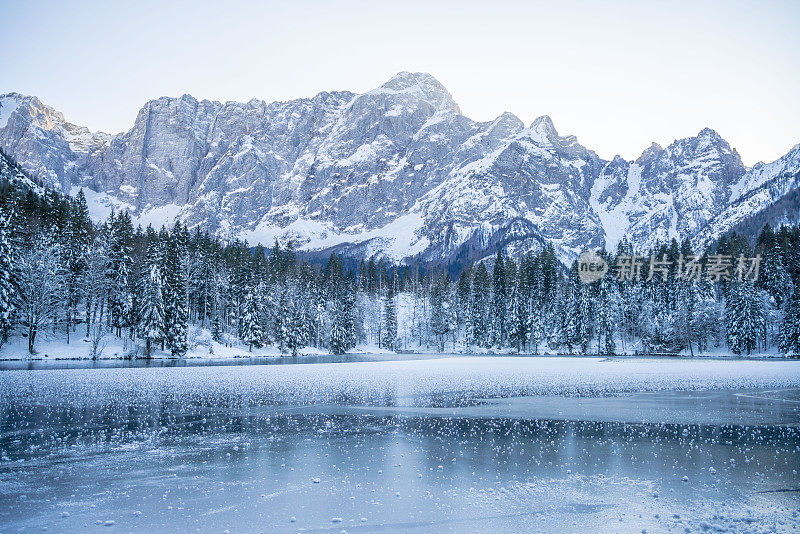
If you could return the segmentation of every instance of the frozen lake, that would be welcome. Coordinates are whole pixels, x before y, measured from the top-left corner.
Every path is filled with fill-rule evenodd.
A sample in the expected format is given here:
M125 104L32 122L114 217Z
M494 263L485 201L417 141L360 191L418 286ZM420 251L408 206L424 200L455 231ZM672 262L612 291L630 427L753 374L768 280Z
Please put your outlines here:
M414 532L597 531L601 532L790 531L800 528L800 362L734 362L653 360L606 361L595 358L450 358L415 361L378 361L269 366L220 366L0 371L0 531L64 531L339 532L410 531Z

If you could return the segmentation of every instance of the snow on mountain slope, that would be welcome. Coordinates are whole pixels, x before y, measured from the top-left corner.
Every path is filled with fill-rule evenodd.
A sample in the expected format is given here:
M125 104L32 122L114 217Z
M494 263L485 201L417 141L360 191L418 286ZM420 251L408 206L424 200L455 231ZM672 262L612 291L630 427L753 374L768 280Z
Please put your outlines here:
M701 248L706 246L723 233L748 217L770 206L794 190L800 188L800 145L796 145L788 154L770 164L759 163L741 177L731 188L730 200L724 209L693 237L692 241L695 246ZM795 211L800 213L800 206L796 206Z
M625 236L641 248L661 240L723 231L735 217L720 214L756 190L764 190L757 204L768 203L777 189L765 186L797 162L791 159L745 170L735 150L710 129L666 147L652 146L635 162L602 160L573 136L560 136L549 117L539 117L528 127L510 112L483 124L464 117L446 89L430 74L401 72L378 88L365 93L323 92L314 97L268 104L257 99L246 103L199 101L188 95L146 102L130 131L112 137L76 126L35 98L12 93L0 97L0 147L29 175L65 193L84 188L98 216L111 209L129 207L140 223L169 224L177 217L192 227L202 227L223 238L246 238L252 242L291 238L302 248L319 250L354 243L359 254L382 254L398 260L414 257L442 262L471 248L499 243L518 254L551 240L564 261L569 261L585 247L614 246Z
M21 187L24 189L30 189L39 194L43 194L45 190L29 177L25 173L14 161L9 158L0 150L0 179Z
M47 185L63 192L69 191L73 177L87 164L90 154L96 154L105 147L112 138L107 133L91 133L88 129L67 122L62 114L43 104L35 97L25 96L13 93L0 96L0 108L3 118L0 122L0 147L7 154L14 158L23 170Z
M631 226L631 219L642 212L637 203L641 183L642 167L636 163L630 164L617 155L612 161L608 163L594 183L590 195L590 205L600 219L605 236L605 244L608 249L613 250L626 234Z
M743 175L739 181L732 186L730 201L732 204L747 194L760 188L765 184L779 176L796 173L800 167L800 144L793 147L786 155L771 163L767 164L761 162L755 165L750 171Z
M0 128L4 128L6 126L11 115L19 106L19 101L14 94L0 96Z
M726 207L731 193L731 186L744 175L745 169L737 152L713 130L704 129L695 137L677 140L664 149L654 143L632 164L617 157L603 169L592 190L591 201L604 223L607 247L613 248L623 236L640 248L648 248L656 244L674 238L681 239L693 236Z
M444 244L444 253L454 249L473 233L483 231L487 240L493 232L500 230L519 217L530 221L542 236L560 248L566 257L574 257L584 247L601 245L600 222L587 203L587 192L602 163L596 155L579 144L573 136L560 137L548 116L538 118L529 128L502 129L505 138L495 150L480 158L457 163L444 181L424 195L414 208L426 213L432 222L439 222L440 235L432 237L432 242Z

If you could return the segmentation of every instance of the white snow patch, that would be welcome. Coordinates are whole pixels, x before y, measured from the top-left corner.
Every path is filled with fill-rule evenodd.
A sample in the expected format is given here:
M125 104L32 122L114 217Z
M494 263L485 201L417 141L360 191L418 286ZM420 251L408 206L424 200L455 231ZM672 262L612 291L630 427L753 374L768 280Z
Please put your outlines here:
M4 128L6 126L11 115L17 109L19 105L19 100L11 96L8 96L0 100L0 128Z
M591 207L599 217L605 236L606 250L613 251L629 229L631 223L628 214L635 204L635 200L639 192L641 181L642 167L636 163L630 165L627 175L627 189L625 197L616 206L610 207L608 197L601 203L600 197L613 179L610 175L608 178L598 177L592 187L589 202Z
M430 245L428 238L420 234L425 223L421 214L412 212L397 218L384 227L356 232L340 232L328 223L299 218L284 227L279 227L263 221L255 229L239 233L239 239L245 239L251 244L260 243L268 245L277 240L293 239L301 250L320 250L346 243L360 243L374 239L380 241L380 246L376 245L374 250L394 260L398 260L420 253Z
M76 197L78 193L82 188L87 202L87 206L90 218L95 222L100 223L106 221L112 211L116 212L125 211L134 212L135 207L132 205L120 200L116 197L104 192L97 192L87 188L78 186L73 186L70 191L70 196Z
M138 224L144 227L151 225L156 229L162 226L171 227L181 214L182 206L172 203L159 207L144 209L141 214L133 218L134 225Z

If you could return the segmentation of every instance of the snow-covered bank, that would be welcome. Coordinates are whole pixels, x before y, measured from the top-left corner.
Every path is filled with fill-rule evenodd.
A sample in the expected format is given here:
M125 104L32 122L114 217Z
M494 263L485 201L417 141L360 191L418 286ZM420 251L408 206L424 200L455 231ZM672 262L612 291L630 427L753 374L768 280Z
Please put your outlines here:
M122 406L160 399L179 402L194 401L211 404L232 402L247 405L275 404L348 403L394 406L437 405L489 397L536 395L595 396L641 391L696 390L800 387L800 361L703 361L658 359L612 360L597 358L523 357L454 357L441 359L271 366L162 368L77 369L54 371L4 371L0 383L0 403L28 403L44 397L75 405L115 404ZM64 373L64 380L53 380L51 373Z
M27 339L20 337L12 338L0 348L0 361L34 360L39 361L70 360L92 360L92 345L89 339L74 338L68 344L59 335L54 339L43 339L37 343L37 354L28 354ZM208 330L197 329L202 339L189 339L189 349L183 358L190 359L261 358L287 356L274 345L250 349L246 346L238 342L227 345L213 341ZM127 358L139 358L143 356L141 347L130 341L111 335L107 335L97 359L102 360L111 360ZM304 347L298 350L300 355L311 355L316 356L330 353L328 351L312 347ZM151 359L174 359L169 350L160 350L156 348L151 355Z
M0 348L0 361L37 361L92 360L92 345L90 339L75 337L67 344L61 335L44 334L37 343L37 353L33 354L28 353L26 337L13 337ZM357 345L346 353L352 355L370 355L395 356L399 359L409 359L442 355L474 355L526 357L595 357L594 353L569 355L542 347L535 352L517 353L515 349L509 347L488 349L484 347L459 345L452 343L446 344L446 353L441 353L433 347L415 346L397 352L382 348L375 343ZM209 329L192 328L190 332L189 349L183 359L190 360L202 359L207 360L280 358L290 356L286 351L282 352L277 345L250 348L234 339L227 345L212 340ZM690 355L687 350L677 354L650 354L633 350L621 351L612 358L640 358L657 357L707 359L788 359L776 349L769 352L755 352L749 355L735 355L722 347L711 350ZM141 346L131 341L110 334L104 339L97 360L114 360L143 357ZM299 357L330 355L327 350L311 346L298 348ZM150 359L175 359L169 350L160 350L157 346L152 352Z

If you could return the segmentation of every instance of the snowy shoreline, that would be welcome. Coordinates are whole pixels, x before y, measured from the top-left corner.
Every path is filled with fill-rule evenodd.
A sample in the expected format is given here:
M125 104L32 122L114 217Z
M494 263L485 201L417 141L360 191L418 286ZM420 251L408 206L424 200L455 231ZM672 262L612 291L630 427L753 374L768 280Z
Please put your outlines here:
M777 353L756 353L749 355L738 355L730 353L705 353L692 356L688 354L647 353L603 355L592 354L543 353L523 352L519 353L499 352L450 352L440 353L424 351L415 352L353 351L338 356L308 346L295 357L290 354L274 351L266 353L248 353L221 355L213 353L191 355L181 358L165 354L157 354L147 358L143 357L105 356L95 359L89 357L73 356L28 355L0 357L0 362L103 362L107 363L120 362L183 362L187 363L207 361L222 362L228 361L235 362L270 360L293 360L300 364L305 360L326 357L337 358L342 356L346 357L371 356L400 361L421 359L463 357L554 358L598 358L610 360L640 360L653 359L699 361L719 360L728 361L800 361L794 358Z
M47 339L41 340L38 352L32 355L28 353L26 342L23 338L15 338L0 347L0 362L142 362L170 362L229 361L239 363L264 360L294 360L300 363L308 359L337 357L326 350L309 346L298 349L298 356L293 358L290 353L282 352L274 345L250 349L240 344L226 345L207 339L192 346L183 358L174 357L169 351L154 350L150 358L145 358L140 355L132 356L133 345L126 344L119 338L110 336L100 357L92 360L88 340L79 338L68 344L61 340ZM687 351L676 353L654 353L627 351L611 355L561 353L557 351L543 350L517 353L508 348L500 350L475 347L448 347L443 353L432 348L420 347L404 351L394 351L383 349L372 343L358 346L341 356L401 360L424 359L443 357L513 357L643 359L688 360L696 361L717 360L734 361L793 360L776 350L737 355L721 348L692 355Z

